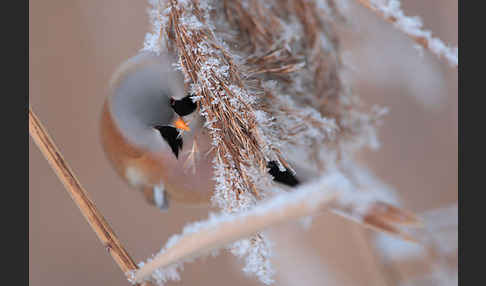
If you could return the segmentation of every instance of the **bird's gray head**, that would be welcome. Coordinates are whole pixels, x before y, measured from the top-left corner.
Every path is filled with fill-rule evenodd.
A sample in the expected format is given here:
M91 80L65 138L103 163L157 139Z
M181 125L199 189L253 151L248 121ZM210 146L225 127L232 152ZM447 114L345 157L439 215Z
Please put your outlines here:
M181 73L174 70L172 64L175 60L167 54L156 55L151 53L141 53L122 64L113 77L111 83L110 112L121 133L132 143L146 150L155 152L170 147L161 135L160 131L155 127L170 126L177 115L170 104L170 98L179 99L185 97L183 77Z

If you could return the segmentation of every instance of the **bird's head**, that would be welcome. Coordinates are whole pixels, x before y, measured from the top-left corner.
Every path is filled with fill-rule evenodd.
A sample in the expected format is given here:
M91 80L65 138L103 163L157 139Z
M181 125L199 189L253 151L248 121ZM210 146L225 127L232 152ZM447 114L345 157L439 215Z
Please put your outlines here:
M159 152L168 148L177 157L184 143L183 132L190 131L190 127L183 118L193 113L197 109L197 104L193 102L191 96L184 92L184 83L182 74L174 69L173 63L175 62L174 57L166 54L141 53L123 63L114 75L110 85L111 93L109 99L109 107L113 120L126 140L140 148L152 152Z

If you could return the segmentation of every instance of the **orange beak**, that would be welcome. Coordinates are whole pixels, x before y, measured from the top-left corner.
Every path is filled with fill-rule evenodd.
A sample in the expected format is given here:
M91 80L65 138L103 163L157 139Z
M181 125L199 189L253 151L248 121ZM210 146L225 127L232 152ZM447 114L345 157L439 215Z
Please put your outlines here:
M173 123L176 128L182 130L186 131L190 131L190 129L188 125L186 123L180 116L178 119L173 122L175 123Z

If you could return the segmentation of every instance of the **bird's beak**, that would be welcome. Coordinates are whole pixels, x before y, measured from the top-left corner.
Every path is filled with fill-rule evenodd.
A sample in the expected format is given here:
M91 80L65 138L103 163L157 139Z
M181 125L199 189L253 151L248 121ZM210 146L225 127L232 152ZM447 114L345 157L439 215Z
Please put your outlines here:
M175 128L186 131L190 131L190 129L189 127L184 120L180 117L176 120L175 120L173 124Z

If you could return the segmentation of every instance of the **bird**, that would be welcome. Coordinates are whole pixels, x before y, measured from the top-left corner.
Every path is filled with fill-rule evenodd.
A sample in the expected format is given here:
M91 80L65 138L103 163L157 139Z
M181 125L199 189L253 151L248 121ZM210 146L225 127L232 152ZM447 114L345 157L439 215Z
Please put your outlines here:
M120 65L113 75L109 85L109 91L102 108L100 123L101 143L106 156L118 175L131 187L141 192L149 203L164 211L168 210L171 200L192 205L208 205L214 186L212 162L214 153L208 133L204 126L204 118L196 111L198 107L193 94L184 91L184 78L181 72L174 68L175 57L168 53L140 52ZM295 186L300 183L296 175L289 169L281 170L276 161L270 161L267 165L269 172L277 183L289 186Z

